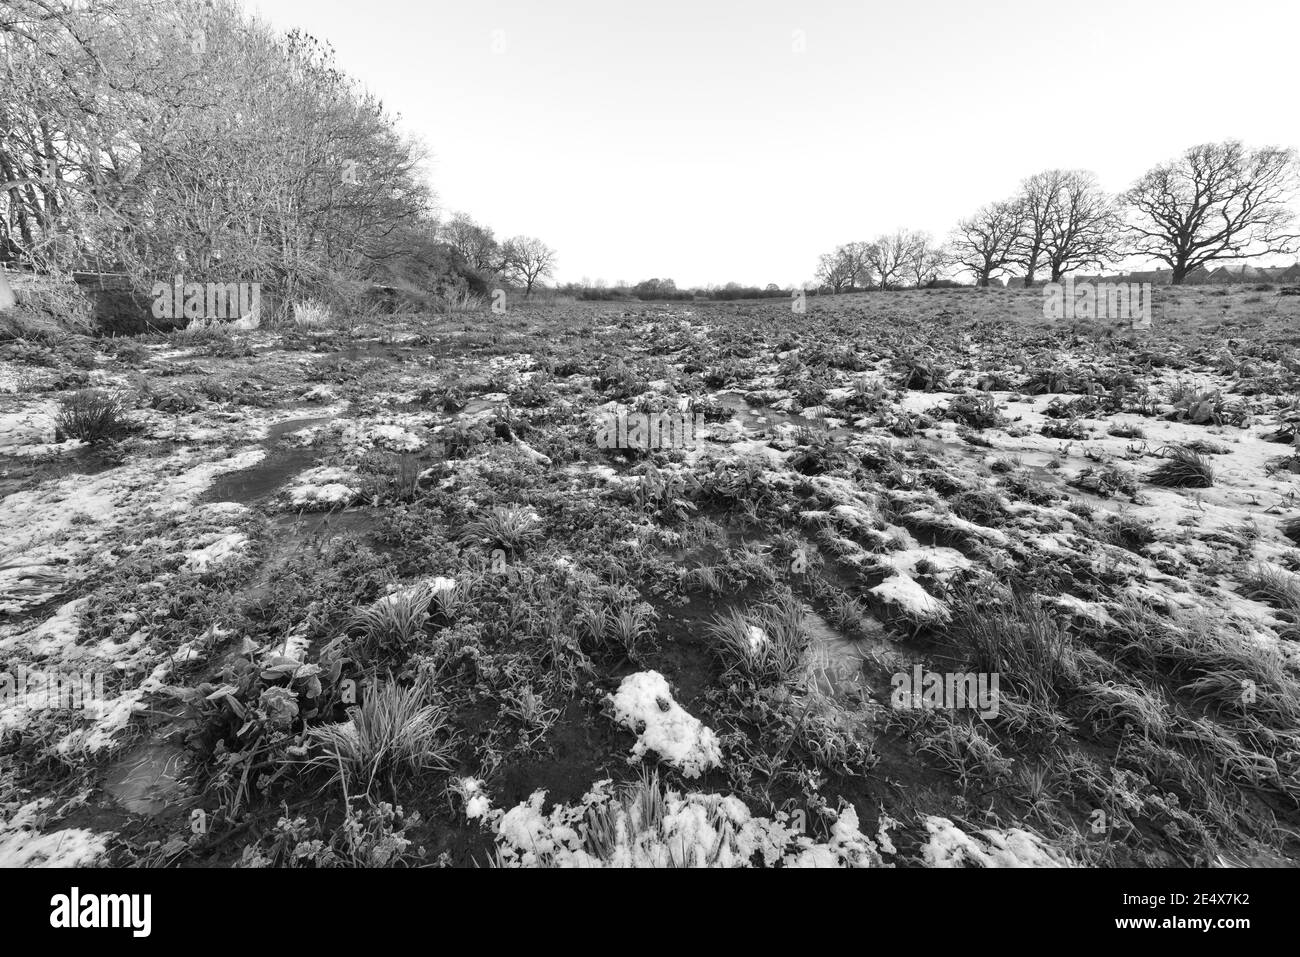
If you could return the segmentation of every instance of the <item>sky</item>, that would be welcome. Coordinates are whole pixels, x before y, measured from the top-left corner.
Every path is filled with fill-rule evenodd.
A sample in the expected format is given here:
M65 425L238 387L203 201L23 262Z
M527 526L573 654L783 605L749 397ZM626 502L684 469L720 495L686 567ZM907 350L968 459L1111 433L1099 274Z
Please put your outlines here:
M1090 169L1107 189L1120 192L1147 169L1197 143L1237 137L1250 145L1300 146L1295 42L1300 33L1300 2L1246 0L1102 0L1073 4L1011 0L654 0L637 4L605 0L244 0L247 7L279 28L298 27L334 45L340 65L375 93L430 150L429 175L443 212L464 211L504 236L536 235L558 251L557 281L674 279L679 287L727 283L796 285L813 277L819 255L846 241L868 240L901 227L943 235L982 204L1009 196L1023 177L1053 167Z

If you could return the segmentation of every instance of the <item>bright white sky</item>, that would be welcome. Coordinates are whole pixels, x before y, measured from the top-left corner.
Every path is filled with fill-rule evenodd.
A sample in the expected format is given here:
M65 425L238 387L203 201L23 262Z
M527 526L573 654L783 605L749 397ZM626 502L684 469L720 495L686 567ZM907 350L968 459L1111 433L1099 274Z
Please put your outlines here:
M1146 169L1196 143L1235 137L1251 145L1300 146L1296 93L1300 3L1288 0L1096 0L1070 4L1039 0L643 0L244 0L278 28L300 27L335 46L340 65L377 93L431 149L430 175L444 210L465 210L502 236L536 234L559 251L559 281L673 278L680 287L710 283L795 284L811 278L820 252L906 226L942 235L982 203L1011 194L1022 177L1050 167L1091 168L1109 190L1121 190Z

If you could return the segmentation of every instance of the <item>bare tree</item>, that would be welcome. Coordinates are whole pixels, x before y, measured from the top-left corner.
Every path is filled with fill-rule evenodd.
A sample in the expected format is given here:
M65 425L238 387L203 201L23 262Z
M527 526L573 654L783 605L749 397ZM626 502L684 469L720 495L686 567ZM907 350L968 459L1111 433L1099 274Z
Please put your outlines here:
M878 285L883 290L896 288L901 282L915 253L920 235L900 229L894 233L878 237L868 248L868 261Z
M394 119L335 64L329 47L299 32L281 36L246 14L234 0L104 0L90 5L45 0L7 0L0 21L0 130L0 220L15 224L0 253L43 268L122 270L141 282L183 269L190 278L251 279L270 284L287 298L306 288L316 295L334 289L337 280L374 277L390 258L404 253L394 239L420 233L414 227L428 220L432 197L422 169L423 149L397 132Z
M834 252L821 255L815 277L819 286L826 287L834 294L840 294L850 283L850 276L845 259L837 248Z
M440 236L463 256L470 267L481 273L495 272L501 265L501 247L497 242L491 229L479 224L466 213L455 213L448 222L442 225L439 230Z
M1079 170L1060 172L1055 199L1049 204L1042 250L1045 262L1050 269L1052 282L1057 282L1067 273L1088 265L1102 265L1118 257L1122 222L1116 198L1101 189L1092 173Z
M1065 171L1054 169L1036 174L1024 180L1017 198L1023 215L1023 231L1016 250L1016 263L1025 269L1025 286L1033 286L1038 267L1043 260L1049 230L1060 194Z
M946 250L935 245L930 234L923 232L914 232L909 235L906 261L904 265L905 274L917 288L922 287L936 280L948 263L948 254Z
M841 247L841 254L844 258L845 266L849 280L849 289L865 288L871 286L871 249L869 243L859 241L848 243Z
M502 247L502 266L505 273L525 285L525 295L528 296L539 279L552 274L556 256L556 252L540 240L532 237L517 236L506 240Z
M950 241L953 264L971 272L975 277L977 287L987 287L995 274L1005 271L1008 265L1015 261L1015 251L1023 230L1023 209L1014 199L987 204L974 215L958 224Z
M1149 170L1124 196L1130 213L1126 231L1133 241L1133 253L1157 259L1172 267L1172 284L1181 284L1191 271L1218 259L1243 259L1261 255L1295 252L1300 236L1294 232L1294 213L1290 207L1297 193L1297 155L1294 150L1271 147L1249 150L1236 140L1193 146L1178 158Z
M837 247L832 253L821 255L816 276L819 283L830 288L832 292L837 294L846 289L851 290L870 283L869 244L861 242L852 242Z

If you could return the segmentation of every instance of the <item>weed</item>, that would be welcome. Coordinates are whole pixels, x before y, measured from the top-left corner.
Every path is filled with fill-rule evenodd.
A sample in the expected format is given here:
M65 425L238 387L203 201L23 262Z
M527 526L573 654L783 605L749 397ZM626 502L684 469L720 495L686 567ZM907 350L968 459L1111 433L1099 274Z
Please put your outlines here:
M63 441L67 438L77 439L92 444L116 438L129 428L125 406L120 395L97 389L83 389L61 398L55 418L56 441Z

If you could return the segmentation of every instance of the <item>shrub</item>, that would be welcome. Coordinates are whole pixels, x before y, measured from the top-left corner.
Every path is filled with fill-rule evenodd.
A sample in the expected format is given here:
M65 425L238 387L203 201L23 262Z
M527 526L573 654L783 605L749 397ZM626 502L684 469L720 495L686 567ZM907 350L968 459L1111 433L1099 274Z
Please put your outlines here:
M74 438L90 443L94 443L113 438L123 433L128 426L125 407L120 397L112 393L95 389L83 389L62 398L55 418L56 440Z

